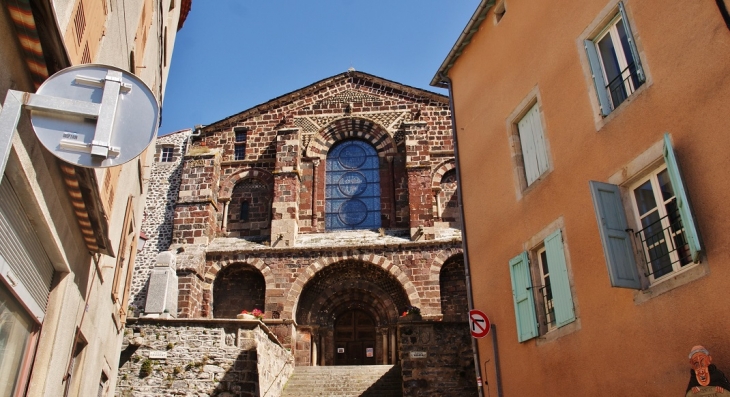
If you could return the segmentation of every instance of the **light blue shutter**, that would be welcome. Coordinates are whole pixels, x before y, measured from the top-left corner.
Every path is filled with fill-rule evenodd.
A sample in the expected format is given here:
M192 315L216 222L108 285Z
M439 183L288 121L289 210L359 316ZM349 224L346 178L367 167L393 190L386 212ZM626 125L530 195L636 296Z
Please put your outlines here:
M547 153L538 105L536 103L518 123L518 130L520 135L520 139L527 183L529 185L536 180L548 169Z
M509 261L517 328L518 341L522 342L538 336L538 332L534 299L532 291L532 284L527 253L524 252Z
M641 289L641 284L631 242L631 236L627 230L627 222L621 200L618 186L594 181L589 181L590 187L604 252L607 268L612 286L624 288Z
M605 117L612 111L611 104L605 85L602 68L595 44L592 40L584 40L584 46L587 54L594 83L601 110L601 114Z
M547 256L547 262L553 299L553 304L555 312L556 326L560 327L569 323L575 320L574 308L568 275L562 239L560 230L557 230L545 239L544 243Z
M702 249L698 233L691 210L687 193L685 189L676 158L671 143L668 132L664 134L664 157L668 172L674 191L687 242L691 251L692 259L695 263L699 262Z
M634 59L637 76L640 82L645 82L645 76L633 35L630 26L625 9L623 2L619 2L619 7L621 16L626 34L632 56Z

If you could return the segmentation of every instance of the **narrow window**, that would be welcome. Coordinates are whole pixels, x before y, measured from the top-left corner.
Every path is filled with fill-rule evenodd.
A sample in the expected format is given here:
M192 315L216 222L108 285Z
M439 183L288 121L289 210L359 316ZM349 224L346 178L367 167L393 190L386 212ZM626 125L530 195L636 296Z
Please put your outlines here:
M552 288L550 281L550 273L548 265L547 250L544 247L538 250L538 267L540 280L541 284L540 291L542 295L543 307L547 329L549 331L555 328L555 317Z
M248 200L246 200L241 203L240 218L241 222L247 222L249 221L250 209L250 204Z
M242 128L234 128L235 137L235 141L234 160L244 160L245 158L246 147L247 139L247 130Z
M522 159L524 163L524 169L527 187L534 182L549 169L547 151L538 104L536 104L517 122L517 126L522 153Z
M499 23L504 16L506 12L506 6L505 1L503 1L499 3L499 4L495 6L494 10L495 24Z
M586 40L584 44L588 57L603 117L607 115L622 103L638 88L643 84L645 78L632 33L627 20L624 5L620 1L618 14L600 33L590 40Z

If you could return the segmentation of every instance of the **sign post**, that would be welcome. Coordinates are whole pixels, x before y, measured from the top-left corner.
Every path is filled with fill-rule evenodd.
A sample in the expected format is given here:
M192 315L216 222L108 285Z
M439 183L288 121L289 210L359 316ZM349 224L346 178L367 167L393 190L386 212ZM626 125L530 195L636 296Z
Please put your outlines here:
M491 324L486 314L479 310L474 309L469 311L469 320L470 332L473 338L482 338L486 336L489 332L491 328Z

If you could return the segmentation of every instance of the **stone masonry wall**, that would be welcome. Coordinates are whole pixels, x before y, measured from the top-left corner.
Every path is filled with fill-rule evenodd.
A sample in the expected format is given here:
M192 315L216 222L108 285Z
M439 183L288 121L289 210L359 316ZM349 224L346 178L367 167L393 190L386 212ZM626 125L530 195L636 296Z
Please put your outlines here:
M184 396L254 397L279 396L293 369L293 356L282 347L266 327L258 321L235 320L223 321L188 321L155 319L146 321L141 319L129 324L125 335L116 396L150 397L179 395ZM155 358L154 354L166 356L160 359Z
M144 248L138 252L135 258L135 270L130 291L130 305L134 306L136 312L144 308L149 275L155 263L155 259L159 252L168 250L172 239L174 207L177 201L181 177L182 160L185 149L185 143L192 130L184 130L156 138L156 145L159 152L162 147L173 147L173 162L160 162L159 153L155 155L155 162L151 165L151 169L141 230L147 238Z
M400 324L398 328L399 342L399 354L401 362L403 381L403 397L478 397L478 391L468 323L454 322L413 322Z

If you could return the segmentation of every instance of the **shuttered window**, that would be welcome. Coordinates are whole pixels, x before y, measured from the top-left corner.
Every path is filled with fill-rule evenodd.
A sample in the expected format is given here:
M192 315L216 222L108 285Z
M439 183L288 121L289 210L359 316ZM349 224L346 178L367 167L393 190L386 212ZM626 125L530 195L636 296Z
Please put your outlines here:
M645 76L623 2L619 2L619 9L615 18L600 32L594 38L583 41L587 55L602 115L607 116L614 109L627 99L645 80Z
M45 312L54 272L53 266L41 244L30 221L23 208L20 200L6 176L0 184L0 249L0 266L5 276L8 271L12 273L8 280L9 284L24 299L28 297L29 301L23 301L35 317L42 321Z
M641 283L632 249L631 236L628 230L628 226L620 195L619 186L595 181L589 181L590 187L605 258L610 281L613 287L640 289Z
M515 310L518 341L522 342L538 336L538 329L536 315L534 298L532 292L532 283L527 252L524 252L509 261L514 306Z
M568 274L561 231L557 230L544 240L545 249L547 256L547 266L549 270L550 278L550 284L552 295L552 304L555 314L555 319L556 327L561 327L575 320L574 306L570 287Z
M526 180L528 186L538 179L542 174L548 170L548 158L538 104L535 104L519 121L517 124L521 146Z

